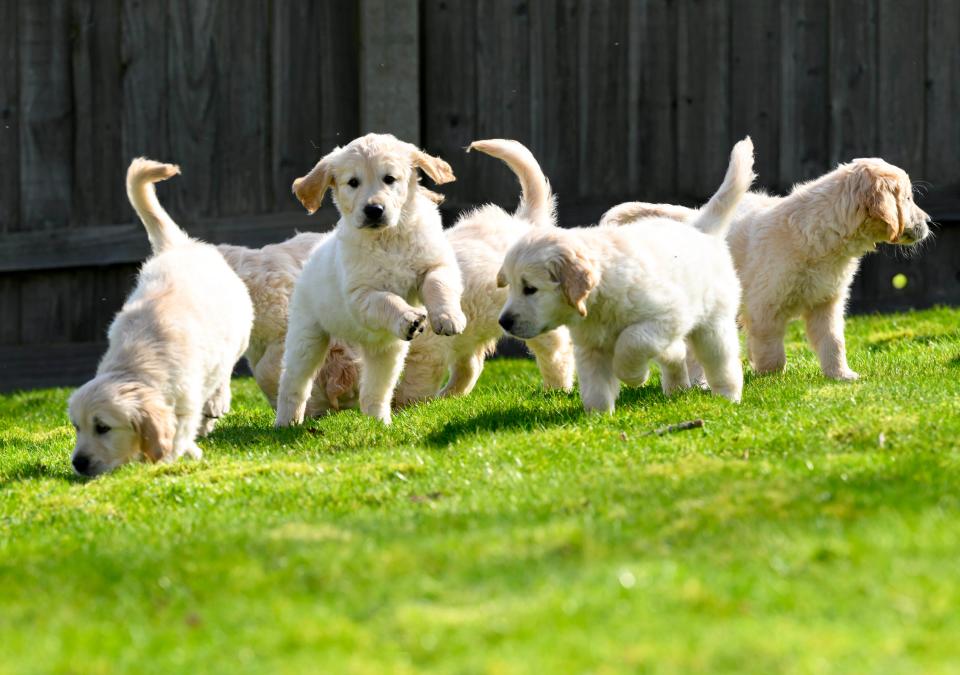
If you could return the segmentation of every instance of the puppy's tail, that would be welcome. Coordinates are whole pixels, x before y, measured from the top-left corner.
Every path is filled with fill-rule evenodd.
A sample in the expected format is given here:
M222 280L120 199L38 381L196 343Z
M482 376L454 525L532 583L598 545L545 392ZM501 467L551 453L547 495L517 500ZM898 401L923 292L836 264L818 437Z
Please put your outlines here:
M755 177L753 170L753 143L748 136L735 145L731 153L727 172L723 182L718 190L700 210L692 224L702 232L719 236L725 236L740 201L750 187Z
M516 216L527 220L536 225L553 225L556 219L555 199L551 191L549 183L531 152L519 142L505 139L476 140L468 147L467 152L475 149L505 162L518 178L522 190L520 203L515 213Z
M177 165L165 164L141 157L133 160L128 168L126 184L128 198L144 225L154 253L158 254L177 245L188 242L189 238L176 224L161 205L157 198L154 183L167 179L181 172Z

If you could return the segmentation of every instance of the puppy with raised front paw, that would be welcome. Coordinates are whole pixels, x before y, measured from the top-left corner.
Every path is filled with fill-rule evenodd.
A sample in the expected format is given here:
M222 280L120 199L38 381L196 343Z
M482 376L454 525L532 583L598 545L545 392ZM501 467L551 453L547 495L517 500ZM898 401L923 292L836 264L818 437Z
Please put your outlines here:
M753 147L748 137L734 147L724 182L697 218L696 227L680 227L670 218L653 218L629 225L530 232L508 251L498 283L509 286L509 298L500 315L500 324L513 335L528 339L561 325L568 326L572 339L582 401L587 411L613 412L621 382L636 386L646 382L650 359L661 365L663 392L668 395L689 385L686 363L687 341L705 369L712 391L738 403L743 383L736 324L740 288L724 236L734 211L753 180Z
M315 249L298 279L291 298L277 406L276 425L285 426L302 421L315 375L334 337L358 348L361 364L359 399L361 411L387 424L391 423L391 399L411 340L429 327L438 334L457 335L463 331L467 321L460 305L463 283L453 250L444 235L439 212L431 196L418 188L418 168L439 185L455 180L449 164L389 135L368 134L324 156L308 175L294 181L294 192L310 213L316 211L329 188L341 216L332 235Z

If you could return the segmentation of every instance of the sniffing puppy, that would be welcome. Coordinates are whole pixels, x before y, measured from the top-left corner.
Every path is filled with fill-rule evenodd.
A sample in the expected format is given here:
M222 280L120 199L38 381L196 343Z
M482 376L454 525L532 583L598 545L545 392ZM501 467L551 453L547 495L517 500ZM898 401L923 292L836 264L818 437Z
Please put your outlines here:
M472 391L482 371L486 356L492 353L504 331L498 323L499 314L508 293L497 286L497 274L509 247L532 229L553 227L556 219L554 201L549 184L536 160L526 147L513 140L493 139L473 142L469 147L504 161L516 175L521 186L521 200L516 212L511 214L494 205L487 205L466 214L445 233L456 255L464 283L462 306L467 317L467 328L459 335L449 338L426 332L412 341L394 401L399 405L405 405L437 396L465 395ZM572 346L566 328L560 327L526 341L535 355L546 389L572 389L574 372ZM449 372L449 380L442 388L444 378Z
M661 365L663 392L669 394L689 385L685 362L687 340L704 367L713 391L736 402L741 398L742 378L736 322L740 291L731 257L723 238L735 209L752 182L753 147L749 137L735 145L724 182L696 219L696 227L679 227L672 219L652 219L618 227L533 230L509 250L497 283L509 286L509 298L499 318L504 329L517 337L530 338L561 325L568 325L572 337L581 395L586 411L613 412L621 381L631 386L645 383L651 358Z
M292 295L277 407L277 426L302 422L315 373L326 354L332 336L357 347L361 355L360 404L362 412L389 424L391 398L411 340L424 330L428 319L434 332L451 336L462 332L467 321L459 305L463 286L454 253L443 233L439 211L431 199L418 190L418 167L439 185L455 179L449 164L389 135L368 134L325 156L308 175L294 181L294 191L311 214L319 207L326 190L331 189L341 217L332 236L316 248L297 281ZM426 309L414 306L421 299Z
M727 237L743 290L742 320L748 335L749 357L756 373L780 371L785 367L784 335L788 320L803 316L809 341L818 356L824 376L839 380L856 380L859 375L847 366L844 331L844 314L851 284L862 256L882 242L913 246L929 235L929 216L914 203L911 181L904 171L878 158L855 159L815 180L796 185L786 197L749 192L739 206ZM633 202L616 206L605 214L600 222L613 225L663 211L664 206ZM669 206L671 219L695 221L698 211Z
M147 231L154 255L143 264L136 286L113 321L108 332L109 346L99 365L96 377L75 391L69 401L69 416L78 434L71 461L76 472L93 477L131 460L174 461L185 454L198 459L203 456L194 439L211 431L217 419L229 410L231 369L246 349L254 313L247 289L214 246L194 240L181 231L158 202L153 184L179 173L178 167L141 158L133 160L127 172L127 194Z

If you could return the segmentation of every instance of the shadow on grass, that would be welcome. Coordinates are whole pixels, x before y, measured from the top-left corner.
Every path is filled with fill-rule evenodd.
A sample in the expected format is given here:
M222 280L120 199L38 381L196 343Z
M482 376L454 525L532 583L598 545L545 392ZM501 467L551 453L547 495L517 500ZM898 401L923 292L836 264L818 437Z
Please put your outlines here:
M953 368L960 368L960 354L949 361L948 362L948 367Z
M949 333L923 333L914 335L897 335L881 338L873 338L866 340L865 349L872 352L887 350L893 346L906 345L926 346L930 343L944 338Z
M21 464L7 471L0 475L0 490L15 483L36 479L56 479L71 483L84 483L90 479L79 476L69 470L65 471L62 467L55 467L42 462L37 463Z

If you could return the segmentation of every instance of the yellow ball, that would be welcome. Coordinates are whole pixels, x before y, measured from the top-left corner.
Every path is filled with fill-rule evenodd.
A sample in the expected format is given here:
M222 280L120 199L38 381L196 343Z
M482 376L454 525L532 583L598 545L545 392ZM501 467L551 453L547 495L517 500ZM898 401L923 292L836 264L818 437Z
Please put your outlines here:
M897 274L892 277L892 284L894 288L899 290L904 288L907 286L908 280L907 275L900 273Z

